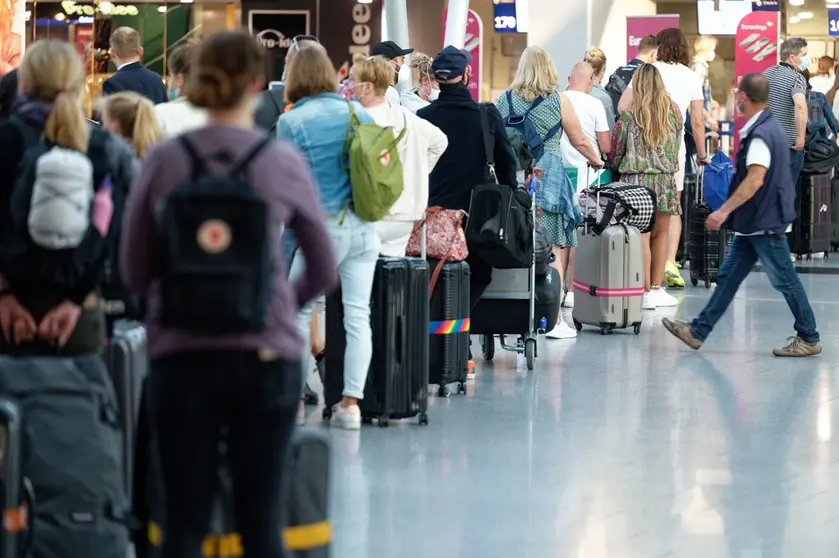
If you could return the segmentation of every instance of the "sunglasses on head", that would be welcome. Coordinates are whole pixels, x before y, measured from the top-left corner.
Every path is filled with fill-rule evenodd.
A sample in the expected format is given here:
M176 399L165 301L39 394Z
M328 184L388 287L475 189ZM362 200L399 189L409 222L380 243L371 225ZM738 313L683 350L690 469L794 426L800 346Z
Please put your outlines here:
M312 35L304 34L295 36L292 40L292 45L294 46L295 50L300 51L299 41L312 41L320 44L318 37Z

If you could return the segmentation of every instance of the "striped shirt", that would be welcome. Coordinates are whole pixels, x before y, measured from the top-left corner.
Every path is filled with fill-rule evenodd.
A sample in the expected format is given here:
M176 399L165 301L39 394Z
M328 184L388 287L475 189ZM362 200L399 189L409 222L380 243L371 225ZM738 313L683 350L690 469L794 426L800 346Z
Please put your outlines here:
M798 136L798 127L796 121L796 113L794 101L794 95L799 94L806 96L807 84L804 76L788 64L783 63L767 69L762 73L769 81L769 99L768 106L779 122L788 140L788 145L792 148Z

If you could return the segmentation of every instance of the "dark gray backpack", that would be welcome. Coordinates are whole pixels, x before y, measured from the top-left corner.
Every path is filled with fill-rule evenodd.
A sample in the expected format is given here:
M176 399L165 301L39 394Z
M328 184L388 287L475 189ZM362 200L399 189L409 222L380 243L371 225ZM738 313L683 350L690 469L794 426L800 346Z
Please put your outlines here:
M0 357L0 394L18 402L23 412L23 473L31 482L34 490L32 555L41 558L91 557L102 558L125 558L128 545L128 507L125 493L122 440L115 393L103 360L97 355L77 357Z

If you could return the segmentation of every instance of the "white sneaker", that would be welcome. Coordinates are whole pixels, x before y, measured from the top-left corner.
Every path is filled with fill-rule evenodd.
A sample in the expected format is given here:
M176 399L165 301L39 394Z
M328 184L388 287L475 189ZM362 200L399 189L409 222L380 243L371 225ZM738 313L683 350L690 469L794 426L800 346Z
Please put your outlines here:
M576 338L578 333L576 329L570 326L561 319L560 319L552 330L545 334L548 339L567 339Z
M358 405L352 405L346 409L339 403L333 406L332 411L331 424L346 430L359 430L361 427L361 413Z
M649 293L649 295L655 305L656 308L677 306L679 302L678 299L670 295L662 288L658 289L652 289Z
M652 292L645 292L643 296L642 303L642 310L656 310L657 307L655 301L654 297L652 296Z
M574 306L574 293L573 291L566 294L562 304L562 307L567 308L573 308Z

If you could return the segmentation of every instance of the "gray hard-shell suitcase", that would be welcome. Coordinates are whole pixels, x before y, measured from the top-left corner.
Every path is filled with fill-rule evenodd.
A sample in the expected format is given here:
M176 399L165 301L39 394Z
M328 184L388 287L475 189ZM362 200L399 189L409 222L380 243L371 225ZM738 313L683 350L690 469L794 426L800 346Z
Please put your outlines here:
M131 499L133 482L134 456L138 419L143 382L148 373L149 364L146 346L146 329L140 322L128 320L118 320L113 326L113 334L106 351L106 360L119 404L119 417L124 439L123 450L125 462L125 478L127 494Z
M16 558L28 556L31 549L33 531L29 525L30 508L35 500L30 481L23 476L24 452L22 417L22 410L16 400L2 396L0 400L0 451L2 455L0 462L0 481L2 485L3 527L0 531L0 558Z
M599 327L604 335L611 333L613 329L634 328L635 334L639 334L642 320L642 300L644 292L644 265L642 239L637 228L619 224L607 227L599 236L584 227L579 227L575 279L573 284L575 292L573 318L575 327L581 331L583 324Z

